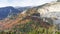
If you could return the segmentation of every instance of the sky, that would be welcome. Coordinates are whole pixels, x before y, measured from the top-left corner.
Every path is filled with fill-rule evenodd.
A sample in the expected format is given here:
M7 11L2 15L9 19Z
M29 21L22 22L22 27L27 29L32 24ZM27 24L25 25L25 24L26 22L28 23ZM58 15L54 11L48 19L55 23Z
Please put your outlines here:
M11 6L23 6L21 7L28 6L36 6L41 5L45 3L50 3L48 2L57 1L55 0L0 0L0 7Z

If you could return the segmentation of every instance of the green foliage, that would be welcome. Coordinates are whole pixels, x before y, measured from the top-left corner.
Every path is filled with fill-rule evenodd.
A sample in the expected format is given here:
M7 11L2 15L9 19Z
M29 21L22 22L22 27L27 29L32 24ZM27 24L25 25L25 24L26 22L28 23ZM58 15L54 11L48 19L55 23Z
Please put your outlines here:
M0 32L0 34L10 34L8 33L13 34L53 34L53 32L50 32L50 30L43 27L40 27L40 24L41 23L32 21L25 24L21 24L17 25L12 29L15 31L11 31L5 32L4 31ZM60 34L60 32L56 32L56 34Z

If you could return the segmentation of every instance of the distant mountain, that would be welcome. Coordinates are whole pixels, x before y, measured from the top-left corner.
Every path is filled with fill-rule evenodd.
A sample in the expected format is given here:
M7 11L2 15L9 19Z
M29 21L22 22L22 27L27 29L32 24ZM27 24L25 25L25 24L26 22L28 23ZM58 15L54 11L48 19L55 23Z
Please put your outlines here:
M20 13L24 10L28 8L29 7L17 7L7 6L9 7L4 7L0 8L0 20L6 18L8 15Z
M14 7L20 11L23 11L27 9L27 10L33 7L30 6L26 6L28 7Z

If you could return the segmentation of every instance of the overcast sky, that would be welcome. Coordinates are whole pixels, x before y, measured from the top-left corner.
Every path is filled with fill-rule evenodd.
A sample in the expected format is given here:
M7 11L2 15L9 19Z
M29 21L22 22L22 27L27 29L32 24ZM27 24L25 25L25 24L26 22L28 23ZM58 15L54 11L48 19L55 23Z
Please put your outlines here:
M0 0L0 7L11 6L23 6L21 7L28 6L36 6L46 3L54 1L57 1L55 0Z

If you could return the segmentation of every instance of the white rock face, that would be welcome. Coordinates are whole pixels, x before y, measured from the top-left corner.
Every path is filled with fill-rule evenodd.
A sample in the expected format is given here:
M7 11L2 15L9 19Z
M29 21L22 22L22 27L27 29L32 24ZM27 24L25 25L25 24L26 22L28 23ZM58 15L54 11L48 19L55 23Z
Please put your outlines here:
M47 17L52 18L57 18L59 20L56 20L52 19L55 21L53 22L60 23L60 2L55 2L53 3L49 3L44 6L43 7L38 9L38 11L42 17Z
M54 3L50 3L46 5L41 8L38 9L38 11L43 17L47 16L45 17L50 17L59 15L60 17L59 12L60 14L60 2L56 2Z

